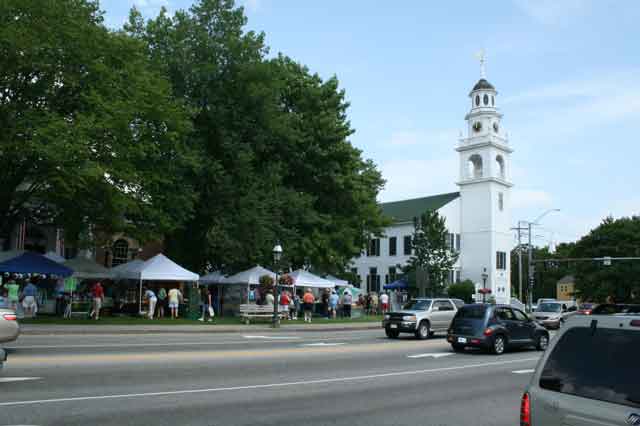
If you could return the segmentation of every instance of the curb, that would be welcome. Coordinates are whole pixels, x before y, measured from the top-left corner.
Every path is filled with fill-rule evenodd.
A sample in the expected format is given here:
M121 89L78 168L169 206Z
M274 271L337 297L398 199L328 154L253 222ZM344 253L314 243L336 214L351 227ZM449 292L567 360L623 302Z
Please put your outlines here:
M381 329L380 323L363 323L362 325L346 327L328 326L330 327L316 326L308 326L304 327L290 326L283 326L277 329L269 327L257 326L242 326L236 327L214 326L186 326L190 328L180 328L180 326L172 326L160 328L130 328L135 326L131 326L124 328L106 328L107 326L91 326L89 327L81 325L73 326L62 326L65 328L58 328L55 326L38 326L35 329L30 326L22 326L20 335L39 336L64 335L111 335L126 334L130 335L141 334L211 334L257 332L264 333L301 332L344 332Z

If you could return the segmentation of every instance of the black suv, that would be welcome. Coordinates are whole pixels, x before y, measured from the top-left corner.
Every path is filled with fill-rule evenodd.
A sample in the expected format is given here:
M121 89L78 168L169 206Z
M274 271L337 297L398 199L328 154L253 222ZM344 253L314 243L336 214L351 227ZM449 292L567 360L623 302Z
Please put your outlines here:
M447 339L456 352L462 351L467 347L476 347L488 350L500 356L507 348L533 346L540 350L545 350L549 342L549 335L547 331L531 319L522 311L507 305L471 304L460 308L456 314L448 331Z

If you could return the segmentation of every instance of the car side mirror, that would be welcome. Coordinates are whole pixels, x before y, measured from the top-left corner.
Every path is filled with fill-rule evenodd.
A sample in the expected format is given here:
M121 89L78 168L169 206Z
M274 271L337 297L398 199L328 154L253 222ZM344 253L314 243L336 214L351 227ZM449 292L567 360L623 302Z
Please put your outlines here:
M577 307L573 306L569 308L568 309L569 312L573 312L577 311Z

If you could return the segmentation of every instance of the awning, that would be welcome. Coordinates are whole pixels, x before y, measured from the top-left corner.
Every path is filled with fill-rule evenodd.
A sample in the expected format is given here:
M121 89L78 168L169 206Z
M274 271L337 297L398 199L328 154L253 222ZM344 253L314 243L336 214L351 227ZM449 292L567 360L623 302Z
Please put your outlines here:
M162 254L159 254L145 261L139 272L139 279L143 280L162 281L198 281L200 278L198 274L192 272L180 266L167 257Z
M47 258L49 258L48 259L58 263L62 263L65 262L66 259L57 253L53 251L49 251L43 256Z
M328 275L324 278L327 280L333 282L336 286L345 287L349 285L349 282L345 280L343 280L332 275Z
M382 287L387 290L398 289L408 289L409 286L407 281L401 279L385 285Z
M112 271L108 269L88 258L82 256L67 260L62 264L74 270L72 277L79 279L112 279L114 275Z
M254 285L258 285L261 276L268 275L275 281L275 273L258 265L254 267L245 271L241 272L226 278L222 280L222 284L237 284Z
M225 276L222 272L218 271L215 271L204 276L200 277L200 283L207 284L220 284L224 282L225 280Z
M21 255L0 263L0 272L31 274L44 274L65 277L72 275L73 270L65 266L59 264L39 254L30 252L26 252Z
M322 288L335 288L335 283L326 279L322 278L302 269L297 270L288 274L293 280L295 286L299 287Z
M111 272L114 278L119 279L139 279L139 275L144 261L140 259L135 259L131 261L111 268Z

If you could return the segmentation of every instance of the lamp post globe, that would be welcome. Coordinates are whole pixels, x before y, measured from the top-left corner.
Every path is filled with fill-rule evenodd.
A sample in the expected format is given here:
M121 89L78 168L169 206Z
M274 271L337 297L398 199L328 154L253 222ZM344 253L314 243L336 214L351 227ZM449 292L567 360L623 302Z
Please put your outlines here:
M281 259L283 251L282 247L279 243L274 246L272 251L274 263L274 271L275 275L274 288L274 296L273 315L272 324L273 328L278 328L280 325L278 307L279 300L278 287L278 273L279 263Z

